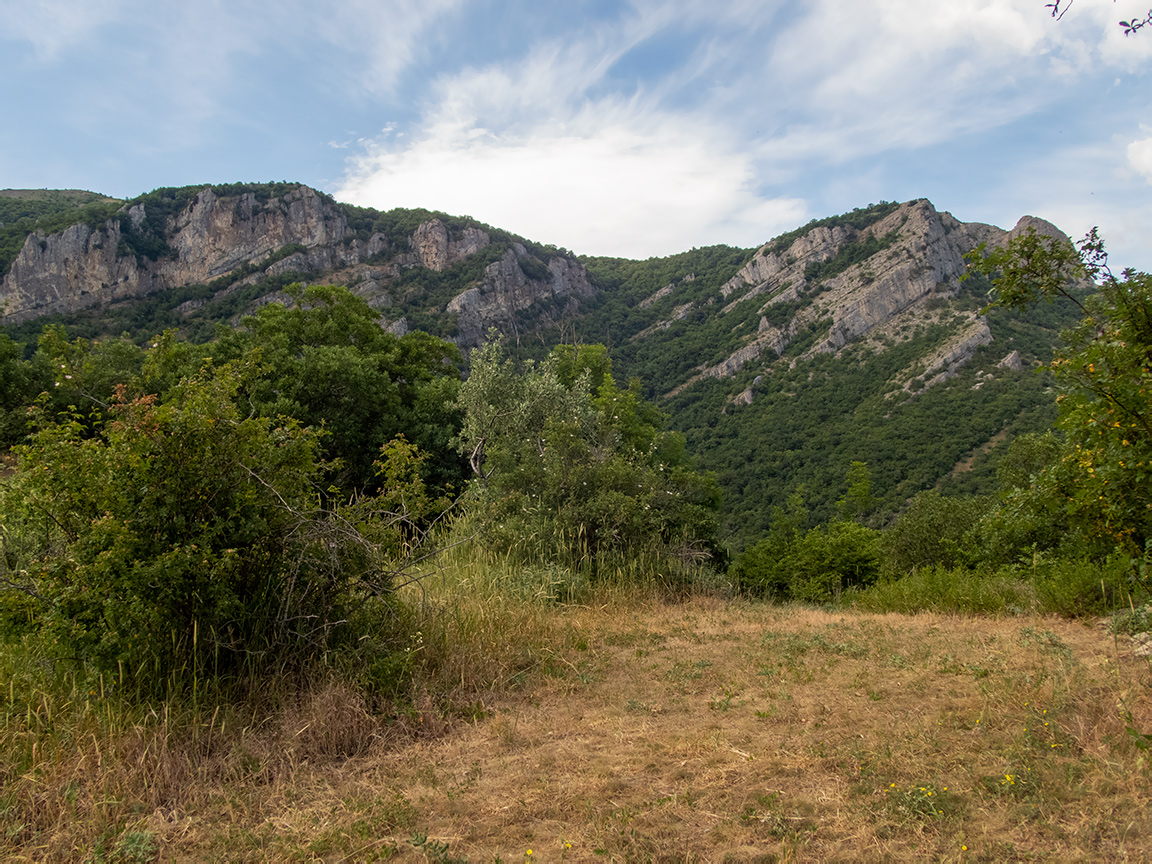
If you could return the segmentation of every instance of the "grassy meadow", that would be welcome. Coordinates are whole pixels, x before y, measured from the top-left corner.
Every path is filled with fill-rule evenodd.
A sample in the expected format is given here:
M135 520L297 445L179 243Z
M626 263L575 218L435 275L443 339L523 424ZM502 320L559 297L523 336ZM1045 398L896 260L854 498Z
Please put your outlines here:
M367 689L337 660L318 659L313 680L269 680L233 699L188 686L168 699L141 702L118 692L115 676L87 680L47 662L29 638L9 641L0 660L0 703L0 858L13 861L652 861L1140 861L1152 858L1149 776L1152 668L1125 632L1147 623L1134 608L1127 618L1070 620L1028 611L983 615L866 611L861 600L823 608L753 602L719 588L675 590L625 574L581 589L573 602L559 602L555 572L509 567L457 549L426 580L406 587L390 614L412 643L401 655L406 690L391 695Z

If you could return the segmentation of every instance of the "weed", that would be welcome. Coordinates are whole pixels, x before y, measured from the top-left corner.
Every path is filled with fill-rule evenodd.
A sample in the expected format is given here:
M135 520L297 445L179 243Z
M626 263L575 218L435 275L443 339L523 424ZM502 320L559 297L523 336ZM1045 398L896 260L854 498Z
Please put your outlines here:
M889 811L903 819L917 819L938 820L961 813L962 799L954 793L949 791L949 786L937 786L931 783L900 788L893 782L886 791L886 804Z
M1131 636L1152 631L1152 604L1147 604L1140 606L1132 606L1128 609L1115 613L1109 621L1109 629L1112 633Z
M1035 782L1032 770L1028 767L1007 766L1003 773L996 775L987 775L980 778L980 785L985 792L994 797L1007 797L1019 799L1030 797L1035 791Z
M735 693L727 688L723 688L720 693L709 700L708 705L710 710L725 712L729 710L732 706L732 699Z
M412 847L423 852L427 860L440 864L467 864L467 859L463 857L452 856L449 852L449 843L430 839L426 833L416 832L412 837L409 842Z

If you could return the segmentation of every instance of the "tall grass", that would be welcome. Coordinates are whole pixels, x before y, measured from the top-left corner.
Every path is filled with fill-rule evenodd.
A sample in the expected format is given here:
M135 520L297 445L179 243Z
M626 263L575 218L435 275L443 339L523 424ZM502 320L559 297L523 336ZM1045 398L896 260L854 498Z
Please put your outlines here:
M498 552L476 541L444 551L422 578L386 598L366 597L349 631L363 633L343 650L313 657L302 674L250 680L216 678L207 670L181 670L162 694L133 692L127 676L94 673L82 665L59 659L33 630L20 635L10 627L0 649L0 767L0 858L87 858L112 861L150 860L158 853L156 823L197 809L222 806L250 784L289 786L302 766L360 756L402 741L441 733L451 719L485 715L491 701L544 675L566 675L567 656L582 639L567 611L577 605L638 608L690 589L691 568L670 557L622 555L568 568L552 563L524 564L524 550Z
M935 565L916 569L901 578L887 578L861 592L846 596L845 602L865 611L906 613L927 612L984 615L1053 614L1068 618L1100 615L1144 601L1148 596L1147 586L1133 576L1132 562L1125 558L1114 558L1102 564L1086 560L1048 558L1037 554L1031 561L997 569L954 567Z

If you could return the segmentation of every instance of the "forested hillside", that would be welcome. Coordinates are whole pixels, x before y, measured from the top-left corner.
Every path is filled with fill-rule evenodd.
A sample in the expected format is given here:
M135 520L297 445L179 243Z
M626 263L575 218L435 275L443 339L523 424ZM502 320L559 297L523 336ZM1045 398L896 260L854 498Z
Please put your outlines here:
M343 205L304 187L280 183L160 189L122 204L90 193L9 193L0 202L5 209L4 244L24 249L3 258L9 302L42 303L43 314L13 314L3 329L30 356L45 324L59 325L65 338L100 340L123 335L140 346L168 328L193 345L227 337L245 314L269 303L293 303L284 289L295 282L345 285L381 315L381 324L397 334L418 330L455 342L468 354L490 326L503 333L511 357L542 359L557 343L604 344L620 382L631 381L665 413L667 426L682 433L698 468L715 473L724 495L723 538L737 550L769 530L772 510L801 495L812 525L828 520L846 489L847 468L855 461L867 463L873 483L872 524L884 524L918 492L935 487L953 495L992 492L997 458L1015 435L1049 429L1056 415L1045 366L1061 332L1079 313L1072 302L981 315L989 285L980 276L962 284L960 255L983 239L1005 236L998 228L963 225L925 202L877 204L807 224L751 250L716 245L648 261L573 256L466 218L419 210L380 211ZM92 272L125 286L103 302ZM81 294L51 287L55 271L66 276Z

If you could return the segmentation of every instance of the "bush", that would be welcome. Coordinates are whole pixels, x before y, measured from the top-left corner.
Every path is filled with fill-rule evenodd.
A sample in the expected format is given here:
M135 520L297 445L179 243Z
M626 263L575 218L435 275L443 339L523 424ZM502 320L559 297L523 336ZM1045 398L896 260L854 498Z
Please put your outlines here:
M326 650L343 626L351 602L368 587L379 593L388 588L388 575L374 556L379 549L400 557L419 535L379 515L397 503L387 496L357 501L343 513L319 510L313 482L318 475L319 432L303 429L293 420L240 416L234 402L240 375L229 367L205 370L173 387L163 405L154 395L132 398L120 387L103 424L90 431L75 416L53 424L40 416L41 427L29 444L18 448L20 471L3 490L4 579L9 589L36 599L38 623L62 659L70 658L115 671L142 690L161 688L174 675L262 673L302 663ZM419 458L401 441L386 450L388 493L433 510L418 479Z
M845 589L870 586L879 576L879 540L877 532L851 521L834 521L803 533L795 532L790 536L773 535L745 551L734 563L730 575L741 588L773 599L825 603L839 597Z
M1021 614L1053 614L1071 618L1101 615L1112 609L1147 598L1147 592L1133 576L1132 560L1118 555L1102 564L1086 559L1053 558L1037 553L1031 563L995 568L950 567L938 564L920 568L901 578L885 578L852 600L857 608L873 612L1012 615Z
M906 510L899 515L894 524L882 533L880 543L884 573L893 576L901 576L920 568L938 565L948 568L970 563L976 552L975 544L970 535L989 505L985 498L945 498L933 489L915 495Z
M929 612L944 614L998 615L1023 613L1035 608L1036 598L1031 585L1015 576L998 571L982 571L936 564L917 569L901 578L886 577L853 599L853 606L865 611L910 614Z

